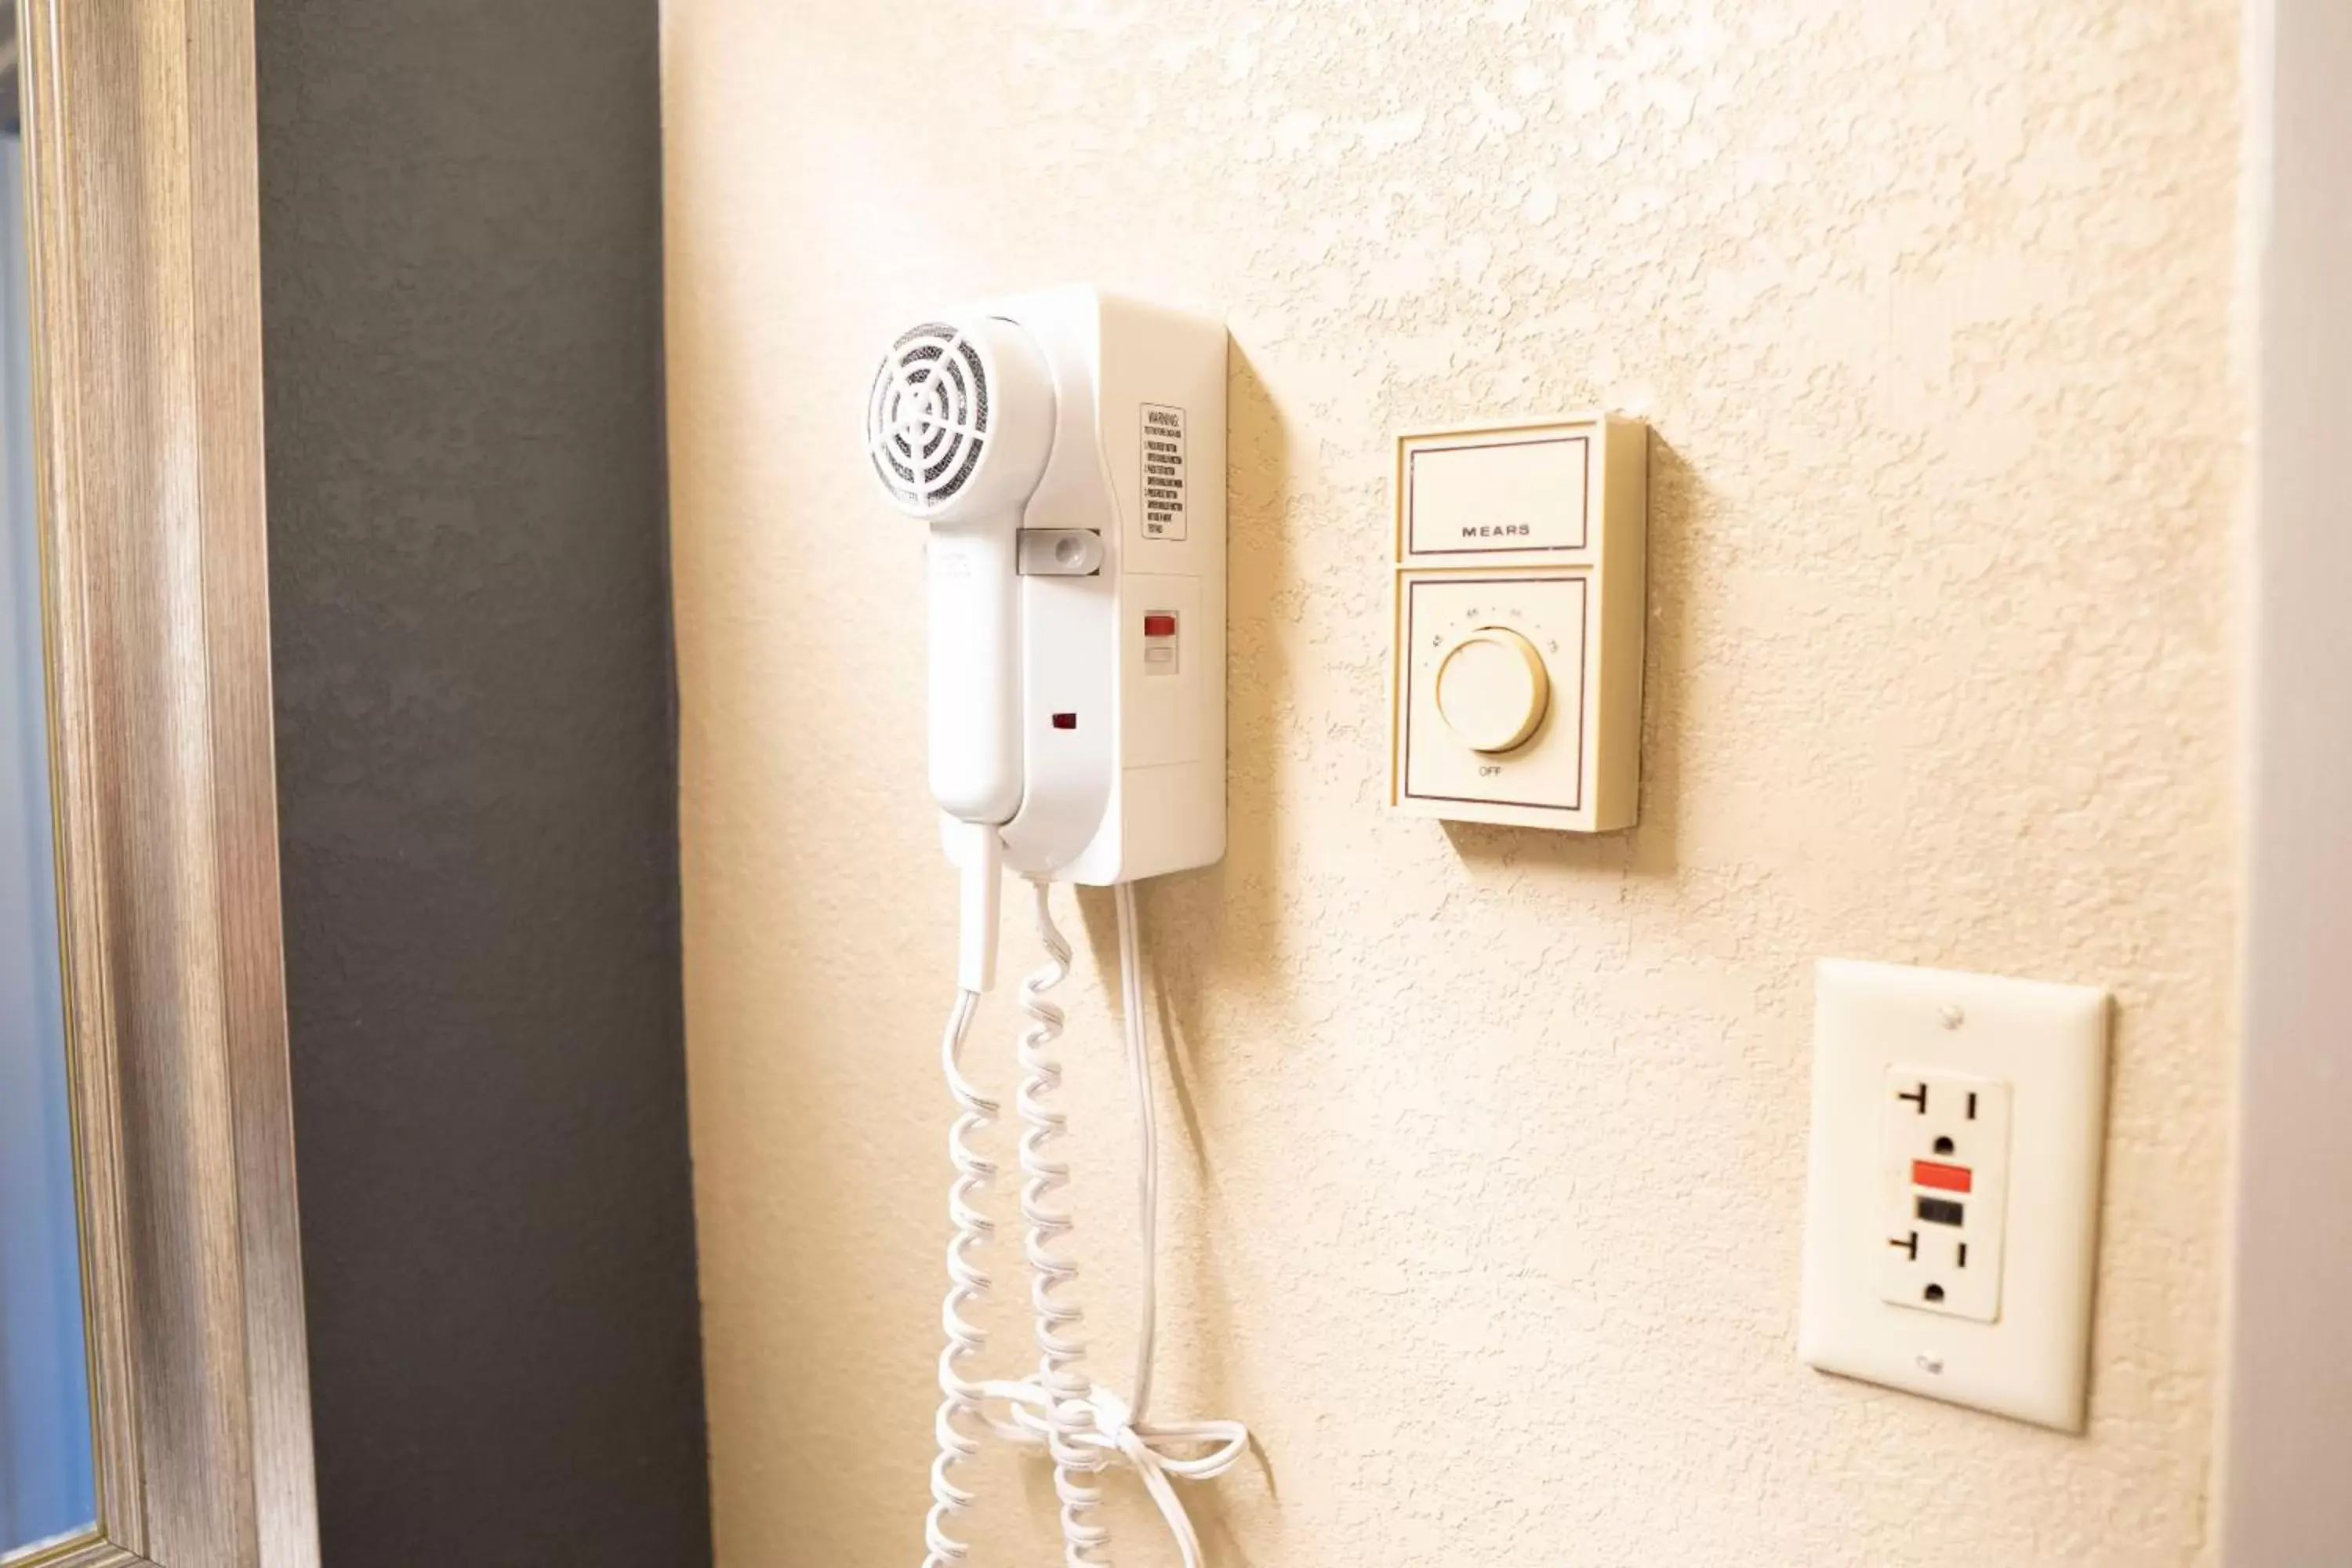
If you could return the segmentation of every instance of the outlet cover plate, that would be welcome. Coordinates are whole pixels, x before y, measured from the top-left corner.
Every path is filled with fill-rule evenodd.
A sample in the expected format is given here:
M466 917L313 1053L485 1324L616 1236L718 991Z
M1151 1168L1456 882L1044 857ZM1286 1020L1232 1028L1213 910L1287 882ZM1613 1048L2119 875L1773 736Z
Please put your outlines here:
M1811 1366L2066 1431L2084 1427L2105 1101L2109 997L2095 988L1832 959L1818 967L1812 1112L1799 1355ZM1990 1321L1886 1300L1889 1136L1884 1105L1897 1068L2006 1085L2009 1123L1998 1313Z

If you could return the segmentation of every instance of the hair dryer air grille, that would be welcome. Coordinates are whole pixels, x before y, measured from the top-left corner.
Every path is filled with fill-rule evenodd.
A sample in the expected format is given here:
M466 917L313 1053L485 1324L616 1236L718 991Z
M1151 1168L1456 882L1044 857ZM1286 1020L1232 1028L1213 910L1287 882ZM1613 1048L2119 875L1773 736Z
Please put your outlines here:
M988 375L979 349L951 324L931 321L901 334L881 364L869 400L867 443L878 477L901 505L919 512L951 500L976 471L990 431Z

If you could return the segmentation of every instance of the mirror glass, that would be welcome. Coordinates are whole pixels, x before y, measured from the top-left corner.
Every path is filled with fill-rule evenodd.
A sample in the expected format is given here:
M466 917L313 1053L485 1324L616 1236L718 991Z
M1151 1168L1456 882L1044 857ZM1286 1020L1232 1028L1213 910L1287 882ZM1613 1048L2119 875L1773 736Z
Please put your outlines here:
M89 1532L96 1520L92 1433L68 1090L50 776L40 552L35 494L24 148L18 105L17 38L14 5L0 5L3 133L0 137L0 1563L25 1563L58 1541Z

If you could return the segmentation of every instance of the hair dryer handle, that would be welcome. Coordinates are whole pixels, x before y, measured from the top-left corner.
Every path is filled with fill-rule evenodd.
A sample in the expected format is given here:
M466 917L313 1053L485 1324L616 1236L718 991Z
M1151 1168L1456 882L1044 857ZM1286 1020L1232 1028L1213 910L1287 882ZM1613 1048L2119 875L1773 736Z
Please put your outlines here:
M1017 549L1018 511L969 524L934 524L929 540L929 737L930 786L942 811L968 822L1002 825L1017 814L1024 794Z

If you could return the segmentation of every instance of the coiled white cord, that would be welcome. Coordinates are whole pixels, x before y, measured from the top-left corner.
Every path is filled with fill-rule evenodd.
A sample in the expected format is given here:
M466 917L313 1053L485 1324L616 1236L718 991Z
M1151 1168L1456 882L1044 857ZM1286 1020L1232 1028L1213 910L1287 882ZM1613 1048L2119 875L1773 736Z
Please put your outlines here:
M1085 1376L1079 1310L1072 1293L1077 1265L1052 1249L1073 1224L1054 1198L1068 1183L1068 1167L1046 1151L1067 1132L1067 1114L1050 1102L1061 1084L1061 1065L1047 1050L1063 1031L1064 1013L1045 995L1068 974L1071 947L1052 919L1047 883L1036 881L1034 911L1037 931L1049 959L1022 984L1022 1006L1032 1020L1021 1038L1022 1207L1041 1363L1026 1379L966 1382L956 1367L985 1340L960 1313L991 1283L968 1255L992 1230L969 1201L995 1172L966 1141L998 1113L961 1076L959 1052L977 995L961 993L944 1050L950 1089L962 1110L950 1143L959 1173L950 1199L957 1233L948 1253L951 1285L942 1314L949 1343L940 1359L940 1456L934 1463L926 1568L947 1568L963 1559L968 1548L944 1535L943 1521L972 1500L948 1479L949 1468L978 1449L956 1420L991 1398L1009 1405L1008 1417L982 1416L998 1434L1047 1453L1054 1464L1066 1568L1104 1568L1108 1532L1090 1517L1102 1498L1097 1479L1107 1464L1121 1459L1133 1468L1171 1530L1185 1568L1202 1568L1202 1544L1171 1479L1206 1479L1225 1472L1245 1453L1250 1438L1244 1424L1228 1420L1153 1423L1145 1420L1156 1338L1157 1128L1136 911L1130 885L1116 888L1121 971L1122 1022L1138 1113L1140 1146L1141 1315L1132 1401Z
M1075 1356L1056 1366L1050 1360L1036 1377L1016 1384L985 1384L985 1393L1013 1404L1012 1422L991 1424L1020 1440L1046 1447L1055 1462L1057 1492L1062 1498L1066 1568L1098 1568L1107 1562L1108 1532L1087 1516L1101 1496L1092 1479L1108 1463L1120 1458L1133 1468L1171 1530L1185 1568L1202 1568L1199 1538L1170 1479L1208 1479L1231 1468L1248 1448L1247 1427L1235 1421L1152 1423L1145 1419L1156 1340L1157 1124L1143 990L1139 922L1130 884L1115 889L1121 964L1122 1022L1139 1121L1141 1283L1134 1399L1084 1378ZM1068 945L1054 926L1043 884L1036 901L1040 933L1066 973ZM1066 1292L1076 1267L1065 1258L1048 1258L1055 1271L1054 1307L1075 1317ZM1045 1066L1058 1086L1058 1066L1024 1058L1024 1066ZM1054 1135L1066 1131L1066 1117L1054 1115ZM1049 1332L1043 1305L1038 1330L1042 1345ZM1070 1228L1066 1217L1056 1215L1055 1237ZM1061 1321L1052 1326L1055 1336L1071 1344ZM1023 1109L1027 1119L1031 1086L1024 1081ZM1024 1188L1024 1215L1031 1206Z
M949 1134L949 1152L956 1173L950 1189L949 1208L954 1230L946 1256L950 1284L940 1311L946 1343L939 1359L938 1380L942 1397L934 1419L938 1452L929 1472L933 1502L926 1519L926 1568L950 1568L967 1556L968 1545L946 1534L947 1520L970 1506L973 1495L950 1479L951 1468L979 1452L977 1439L957 1424L960 1416L980 1415L983 1387L962 1377L960 1363L983 1348L987 1333L962 1315L962 1308L984 1295L992 1281L971 1255L992 1235L993 1224L977 1206L974 1199L995 1177L996 1165L981 1155L971 1140L997 1119L1000 1104L981 1095L963 1074L961 1057L979 1001L979 991L961 988L941 1040L942 1070L960 1112Z
M1083 1315L1071 1292L1078 1266L1053 1252L1053 1244L1073 1228L1070 1215L1054 1199L1068 1184L1069 1166L1046 1152L1066 1131L1067 1115L1050 1102L1062 1085L1061 1065L1048 1051L1064 1027L1064 1014L1045 994L1067 976L1072 949L1052 919L1048 883L1034 882L1035 930L1049 960L1022 983L1022 1006L1032 1021L1021 1036L1019 1056L1023 1076L1016 1100L1024 1129L1019 1144L1023 1181L1020 1205L1026 1230L1024 1252L1032 1275L1032 1301L1040 1361L1034 1383L1044 1394L1045 1441L1055 1468L1055 1488L1068 1568L1088 1568L1107 1536L1088 1517L1101 1500L1093 1480L1105 1461L1078 1442L1091 1424L1085 1404L1092 1386L1082 1367L1086 1346L1077 1334Z

